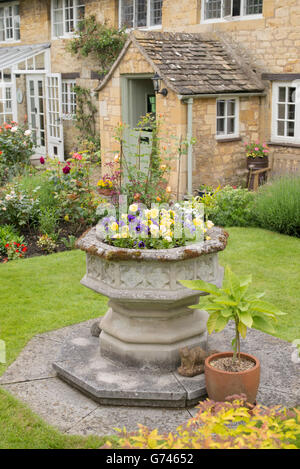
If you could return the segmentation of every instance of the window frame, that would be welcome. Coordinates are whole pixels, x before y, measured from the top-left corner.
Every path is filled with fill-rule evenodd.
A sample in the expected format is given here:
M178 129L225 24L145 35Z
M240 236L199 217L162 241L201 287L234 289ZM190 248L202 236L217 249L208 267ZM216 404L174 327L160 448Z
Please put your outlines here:
M278 81L272 83L272 106L271 117L272 115L271 124L271 141L275 143L300 144L300 80L295 80L293 81ZM296 88L295 105L295 120L286 118L282 119L279 118L279 110L278 106L280 103L283 104L288 105L288 101L282 102L279 101L279 87L285 87ZM294 136L279 136L277 124L279 120L286 122L288 121L292 121L295 123L294 130Z
M154 0L146 0L147 2L147 14L146 25L144 26L140 26L140 27L133 24L133 26L131 27L126 28L127 32L134 29L147 30L158 30L162 29L162 20L160 25L151 25L151 9L152 1ZM119 19L118 24L119 22L119 28L122 28L122 4L123 0L119 0L119 6L118 13ZM134 21L136 8L135 7L135 0L133 0L133 19ZM162 8L163 6L163 0L162 1Z
M52 39L72 38L75 36L77 27L79 22L83 19L82 18L78 19L77 16L77 9L81 7L85 7L85 1L83 0L75 0L73 1L77 4L73 5L74 11L74 31L68 32L66 30L66 25L67 21L66 16L66 9L67 11L68 7L66 4L67 0L62 0L63 4L62 11L63 18L62 23L54 23L54 13L56 9L54 7L54 0L51 0L51 35ZM55 25L57 25L58 24L62 24L63 26L63 34L61 35L56 35L55 32Z
M0 126L5 122L10 123L10 121L15 119L16 113L16 108L15 110L16 105L15 86L12 67L8 67L8 68L0 70L0 84L1 92L0 101L3 107L3 112L0 108ZM5 72L8 72L10 76L9 80L4 77ZM9 91L9 97L7 91Z
M62 79L62 119L65 120L75 120L76 116L77 105L76 98L76 92L71 90L72 85L74 88L76 85L76 80L72 79ZM71 96L75 94L75 102L71 102ZM70 112L72 107L73 105L74 107L75 112ZM64 85L67 85L67 90L65 93L64 89ZM65 113L64 111L65 106L69 112ZM67 101L63 100L67 94Z
M20 12L16 15L14 11L16 6L17 6L19 10L20 10L20 2L19 0L17 1L4 3L0 3L0 9L2 8L4 11L4 27L3 31L4 31L5 38L4 40L0 40L0 44L12 43L16 43L21 41L20 34ZM12 26L11 28L13 33L13 37L9 38L7 38L7 29L8 29L6 21L7 18L12 18ZM5 12L10 6L13 10L13 13L11 17L6 17ZM19 28L16 28L15 22L18 17L19 23ZM19 31L19 35L18 39L16 36L16 32Z
M202 0L201 5L201 23L214 23L218 22L222 23L230 21L241 21L259 19L263 18L263 11L262 13L254 14L248 14L250 15L245 14L246 8L246 1L248 0L240 0L241 2L241 10L242 14L239 16L222 16L219 18L212 18L206 19L205 16L205 4L206 0ZM221 16L224 9L223 5L225 0L221 0Z
M225 95L226 96L219 96L216 100L216 129L215 136L216 140L226 140L235 139L240 137L240 102L239 97L233 95L229 96ZM235 128L233 133L228 133L228 120L231 116L228 115L228 101L235 101L235 105L234 124ZM225 132L222 134L218 134L217 127L218 129L217 122L223 118L225 122ZM224 116L218 116L218 101L225 101L225 111Z

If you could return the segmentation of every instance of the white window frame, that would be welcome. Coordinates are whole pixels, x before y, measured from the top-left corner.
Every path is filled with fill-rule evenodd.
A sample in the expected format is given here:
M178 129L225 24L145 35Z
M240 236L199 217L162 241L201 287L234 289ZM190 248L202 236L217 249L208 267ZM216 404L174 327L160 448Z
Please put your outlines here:
M295 81L284 82L286 81L273 82L272 87L272 119L271 138L272 142L277 143L281 143L300 144L300 80L293 80ZM279 110L278 106L279 102L279 87L292 87L296 88L295 107L295 119L287 119L286 115L284 120L279 118ZM295 122L294 132L294 136L278 136L278 128L277 126L278 120L286 121L290 120ZM286 102L281 104L286 104L287 100Z
M206 19L205 16L205 6L206 0L202 0L201 5L201 23L214 23L218 22L222 23L230 21L253 20L263 18L263 13L247 15L245 12L246 12L246 4L247 0L240 0L241 2L241 10L242 14L239 16L233 16L229 15L227 16L223 16L224 6L224 4L225 0L221 0L222 4L221 5L221 18L214 18Z
M67 4L67 0L61 0L63 1L63 5L62 9L63 13L63 18L62 23L63 27L63 31L62 35L57 36L55 33L55 27L54 18L54 10L55 12L54 4L54 0L51 0L51 23L52 39L69 38L73 38L76 33L76 29L78 25L78 23L83 20L82 19L77 17L77 12L79 7L85 7L85 3L84 0L74 0L74 31L70 32L66 32L66 24L67 20L66 16Z
M128 32L129 31L133 29L150 30L158 30L162 29L162 23L158 25L151 25L151 10L152 0L147 0L147 17L146 26L143 26L139 27L135 25L134 24L132 28L127 28ZM122 1L124 0L119 0L119 28L122 28ZM136 15L136 5L135 0L133 0L133 19L135 19Z
M76 95L75 91L72 91L72 87L76 86L76 80L70 79L62 79L62 118L65 120L74 120L76 116L76 105L77 107L76 100ZM72 95L74 95L75 97L75 102L72 102ZM74 112L71 112L72 106L74 106ZM64 86L67 86L67 89L65 93ZM65 95L67 98L66 102L65 100ZM68 112L64 112L65 110L66 108Z
M11 66L6 69L1 69L0 88L2 89L1 94L0 101L3 105L3 112L0 112L0 126L5 122L10 123L10 121L8 118L9 114L12 118L11 120L16 120L16 90L15 79ZM9 71L11 77L9 81L4 79L4 71ZM10 94L9 100L7 94L8 89ZM7 103L10 102L10 106L8 109Z
M14 10L17 5L19 9L20 8L19 1L15 1L15 2L4 3L0 3L0 9L4 9L4 32L5 38L4 40L0 40L0 44L11 43L15 43L20 42L20 36L18 39L16 36L16 32L18 29L19 33L19 37L20 35L20 14L15 14ZM12 18L12 26L11 26L13 33L13 37L11 38L7 38L7 26L6 21L8 18ZM8 12L10 7L12 8L12 16L8 16ZM19 24L19 28L15 27L17 20Z
M239 138L240 134L239 123L240 118L239 117L240 113L239 98L235 96L229 96L221 96L216 99L216 139L221 140ZM235 100L235 105L234 126L235 130L234 133L228 133L228 118L232 117L229 116L227 111L228 107L228 102ZM223 134L217 134L217 121L223 119L224 119L225 125L225 129ZM225 101L225 112L224 116L218 116L218 101Z

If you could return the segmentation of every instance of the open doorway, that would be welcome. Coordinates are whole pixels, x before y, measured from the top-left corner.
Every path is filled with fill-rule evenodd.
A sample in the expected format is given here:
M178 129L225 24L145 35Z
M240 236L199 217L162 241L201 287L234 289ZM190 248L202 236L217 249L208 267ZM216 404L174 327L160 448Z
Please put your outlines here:
M132 165L136 165L140 170L144 171L148 170L153 141L151 125L144 126L140 124L142 119L146 114L150 114L155 121L156 115L156 98L151 77L135 77L122 77L122 120L128 127L124 133L124 143L123 150L126 160Z

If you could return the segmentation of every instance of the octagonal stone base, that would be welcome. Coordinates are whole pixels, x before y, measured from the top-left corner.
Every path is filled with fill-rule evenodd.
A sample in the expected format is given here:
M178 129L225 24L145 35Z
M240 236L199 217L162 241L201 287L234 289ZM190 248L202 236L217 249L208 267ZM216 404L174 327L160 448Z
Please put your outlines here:
M126 367L117 364L100 356L99 351L99 342L97 338L89 336L84 336L71 339L64 344L59 357L53 366L59 377L63 380L102 405L138 406L147 407L182 408L193 406L206 397L205 379L204 374L191 378L185 378L179 375L176 371L172 372Z

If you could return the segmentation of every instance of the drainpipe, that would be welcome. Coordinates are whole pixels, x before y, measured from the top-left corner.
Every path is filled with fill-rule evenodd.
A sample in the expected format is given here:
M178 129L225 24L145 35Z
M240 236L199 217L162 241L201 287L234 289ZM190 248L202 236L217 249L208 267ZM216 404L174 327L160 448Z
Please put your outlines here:
M188 196L192 196L193 194L193 147L189 142L188 149L187 172L187 188ZM192 138L193 134L193 98L189 98L187 101L187 141L190 142Z

